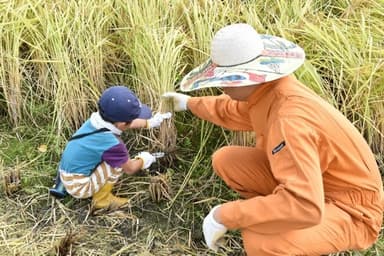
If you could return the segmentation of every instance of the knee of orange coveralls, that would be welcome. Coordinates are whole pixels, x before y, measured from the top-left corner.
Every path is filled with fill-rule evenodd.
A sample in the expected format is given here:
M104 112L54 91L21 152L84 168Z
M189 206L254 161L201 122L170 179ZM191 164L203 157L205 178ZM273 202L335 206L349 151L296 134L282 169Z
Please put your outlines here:
M225 179L226 175L227 176L226 172L228 169L224 167L227 167L235 160L231 159L230 151L228 150L231 146L225 146L215 151L212 156L212 166L214 170L221 178Z
M254 231L250 229L244 229L241 233L243 239L243 243L245 251L248 256L275 256L298 255L324 255L319 251L323 250L321 243L317 243L316 241L312 241L313 245L308 243L311 239L308 240L308 235L306 234L304 239L298 239L300 244L296 244L297 234L293 234L292 238L289 234L288 239L284 235L278 234L261 234ZM314 246L316 248L311 249L310 246ZM306 242L303 242L302 240L308 241Z
M271 172L268 159L264 152L253 147L229 146L225 146L216 151L212 156L212 165L214 170L224 181L228 186L240 194L242 197L247 198L253 197L259 195L266 195L272 193L277 184Z
M255 256L253 255L261 256L265 256L290 255L289 248L285 248L277 239L275 239L276 235L271 235L259 234L254 232L246 229L241 232L242 235L244 248L248 256Z
M248 192L243 183L239 168L236 164L238 160L234 155L234 147L230 146L226 146L217 150L212 156L212 166L216 174L226 183L228 187L240 194L242 197L247 198L254 196L256 196L252 193Z

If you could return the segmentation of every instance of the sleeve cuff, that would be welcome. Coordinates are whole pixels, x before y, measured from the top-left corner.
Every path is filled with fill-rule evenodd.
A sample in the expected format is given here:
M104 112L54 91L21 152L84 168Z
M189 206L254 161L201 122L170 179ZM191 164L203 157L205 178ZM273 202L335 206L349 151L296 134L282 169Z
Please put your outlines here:
M221 220L223 225L229 229L235 229L239 228L239 224L238 219L240 218L239 213L239 207L240 199L236 201L228 202L221 205L220 214Z
M214 207L211 211L210 218L211 216L211 221L212 225L220 229L222 229L226 228L226 226L216 221L214 217L214 211L219 207L221 207L221 205L218 205Z

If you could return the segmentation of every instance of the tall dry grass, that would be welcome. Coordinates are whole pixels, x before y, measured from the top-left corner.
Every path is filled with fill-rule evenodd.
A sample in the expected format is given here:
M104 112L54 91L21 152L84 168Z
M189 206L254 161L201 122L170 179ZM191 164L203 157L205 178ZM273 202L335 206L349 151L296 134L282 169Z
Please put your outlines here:
M95 223L86 216L76 223L77 213L69 208L71 204L80 205L77 201L61 205L51 205L49 198L35 192L36 180L43 186L41 166L53 173L59 154L66 139L96 108L96 101L102 90L112 84L124 84L133 88L144 102L150 105L154 111L168 111L170 106L159 98L162 93L169 90L177 90L182 76L208 58L211 37L221 27L232 22L248 22L260 32L284 37L297 43L306 50L307 60L296 73L298 78L339 109L356 125L378 157L380 167L384 168L384 31L382 24L384 17L384 4L382 0L335 1L319 0L232 1L188 0L165 1L115 0L46 1L44 0L0 1L0 115L3 121L0 132L0 170L19 169L24 189L33 198L16 199L9 198L0 204L4 210L7 204L23 212L21 220L14 214L4 214L0 220L2 226L0 251L6 254L32 252L36 255L50 253L58 237L75 246L77 242L71 240L71 232L64 230L61 224L76 228L78 224L91 241L81 242L80 254L89 250L96 255L110 254L119 255L132 251L149 253L156 239L172 244L185 254L205 254L205 247L194 243L196 234L200 234L195 227L200 225L203 216L214 202L221 202L232 195L221 186L212 174L209 165L209 156L214 149L224 144L253 144L252 134L231 134L206 122L198 120L187 114L178 114L155 134L149 134L144 147L163 150L177 150L177 164L185 168L178 172L172 179L170 199L157 209L156 214L167 219L167 225L176 219L185 228L161 230L146 226L147 234L144 243L139 238L138 225L107 217ZM145 178L131 179L127 182L135 186L122 187L121 192L139 199L134 202L144 212L147 206L145 188L149 183ZM21 147L22 143L43 143L56 145L52 156L29 157L30 147ZM105 251L93 251L92 237L96 232L92 225L100 226L101 233L97 233L97 241L107 248L110 241L104 239L107 232L124 245L116 250L112 247ZM129 240L119 225L133 229L134 240ZM202 95L221 92L207 89L190 95ZM43 201L48 211L41 211L35 200ZM167 255L171 250L161 245L159 255ZM29 129L42 132L42 136L28 133ZM60 213L60 220L51 214L52 209ZM233 240L234 248L239 248L237 240ZM12 161L14 154L21 160ZM20 231L12 231L13 227L20 227ZM35 232L43 235L34 239ZM363 255L352 251L349 255ZM78 209L87 209L86 203ZM29 230L23 236L23 228ZM372 255L381 255L372 250Z
M0 78L1 82L2 108L6 118L16 126L25 118L34 122L41 106L50 112L45 122L51 122L53 132L61 136L79 126L94 108L98 96L103 89L113 83L121 83L133 86L143 98L156 110L160 105L159 95L166 90L176 89L183 74L206 59L209 54L209 43L214 32L223 25L234 22L249 22L261 33L269 33L285 37L298 43L305 49L308 57L306 64L296 73L302 80L337 107L354 122L376 152L381 152L383 148L383 87L383 49L382 34L383 3L379 1L359 1L331 3L327 1L278 1L270 2L238 1L96 1L68 1L64 4L59 1L34 1L22 0L3 2L0 6L2 12L0 28L2 33Z
M25 66L25 61L22 57L24 47L22 38L23 34L26 29L23 23L27 18L28 6L24 5L17 6L15 3L10 2L1 6L0 10L2 14L2 22L0 25L0 32L2 36L0 47L1 64L0 79L2 85L2 95L4 98L6 105L6 111L12 123L17 124L21 120L23 99L22 94L22 87L23 73Z

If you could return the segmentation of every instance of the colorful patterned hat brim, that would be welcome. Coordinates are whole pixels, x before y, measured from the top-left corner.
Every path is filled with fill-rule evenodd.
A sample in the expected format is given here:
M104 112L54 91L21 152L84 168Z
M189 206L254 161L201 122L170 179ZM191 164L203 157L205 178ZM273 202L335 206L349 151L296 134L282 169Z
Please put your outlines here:
M279 37L268 35L260 35L264 46L264 49L260 55L247 62L238 65L224 66L219 66L213 63L210 59L205 63L194 69L185 76L181 82L180 87L181 91L189 91L211 87L237 87L258 84L275 80L292 73L303 64L305 58L305 54L302 48L295 44L285 39Z

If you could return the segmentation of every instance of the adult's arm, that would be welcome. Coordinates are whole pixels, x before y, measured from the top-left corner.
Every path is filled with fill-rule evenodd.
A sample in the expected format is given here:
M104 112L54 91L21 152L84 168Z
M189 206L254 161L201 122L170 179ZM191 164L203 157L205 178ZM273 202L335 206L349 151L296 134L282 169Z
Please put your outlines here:
M227 95L224 94L219 96L191 97L187 104L188 108L193 114L202 119L231 130L244 131L253 131L248 112L248 103L244 101L239 101L233 100Z

